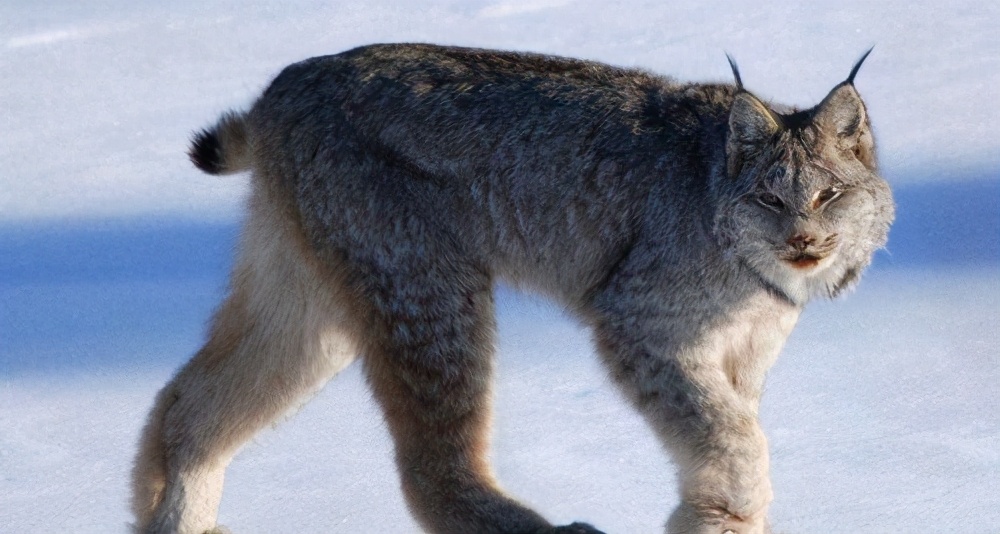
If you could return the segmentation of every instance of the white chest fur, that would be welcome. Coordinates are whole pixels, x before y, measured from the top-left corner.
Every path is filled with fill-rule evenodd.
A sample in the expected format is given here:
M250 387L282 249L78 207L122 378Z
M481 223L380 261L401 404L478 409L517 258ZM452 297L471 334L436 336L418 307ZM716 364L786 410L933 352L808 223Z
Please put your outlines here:
M770 296L763 296L749 301L742 307L734 311L722 322L707 332L705 347L709 347L730 384L739 396L756 404L759 398L767 370L771 367L795 325L800 313L800 308Z

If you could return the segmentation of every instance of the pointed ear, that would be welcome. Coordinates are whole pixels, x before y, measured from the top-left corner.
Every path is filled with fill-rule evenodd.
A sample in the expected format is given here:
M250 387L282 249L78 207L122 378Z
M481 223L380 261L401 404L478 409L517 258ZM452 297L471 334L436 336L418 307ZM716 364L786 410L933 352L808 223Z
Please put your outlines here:
M749 93L744 91L737 94L734 99L729 118L729 143L736 143L742 145L756 145L768 140L781 129L778 117L771 111L758 99Z
M812 121L815 126L835 139L841 149L852 151L861 162L870 168L875 168L874 153L874 144L865 105L853 85L848 82L844 82L833 89L830 93L816 108Z
M742 91L735 94L729 117L729 129L726 148L729 176L735 177L746 159L752 155L757 149L781 130L780 119L762 102L748 92Z
M847 138L856 136L865 125L867 121L866 109L859 95L853 85L845 82L835 87L823 101L818 105L813 117L813 123L828 133L833 134L840 138Z

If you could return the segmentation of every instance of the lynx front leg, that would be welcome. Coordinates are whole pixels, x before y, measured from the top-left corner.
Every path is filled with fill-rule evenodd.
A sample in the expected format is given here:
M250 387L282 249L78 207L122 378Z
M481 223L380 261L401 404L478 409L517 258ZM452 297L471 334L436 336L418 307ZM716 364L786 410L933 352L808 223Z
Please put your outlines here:
M599 349L614 378L651 424L678 465L682 503L670 518L666 530L672 534L763 534L767 532L767 508L772 498L767 443L757 419L758 392L753 391L780 345L749 336L772 326L745 322L745 318L712 317L692 307L680 314L646 305L636 314L620 308L605 315L597 329Z
M373 318L370 338L365 345L365 369L376 397L381 404L395 443L396 458L404 493L412 513L427 531L439 534L491 534L599 533L583 523L553 528L544 518L504 494L498 487L487 458L491 412L492 348L495 340L491 279L471 267L459 272L453 261L446 272L416 260L394 273L378 272L370 276L382 279L372 288Z

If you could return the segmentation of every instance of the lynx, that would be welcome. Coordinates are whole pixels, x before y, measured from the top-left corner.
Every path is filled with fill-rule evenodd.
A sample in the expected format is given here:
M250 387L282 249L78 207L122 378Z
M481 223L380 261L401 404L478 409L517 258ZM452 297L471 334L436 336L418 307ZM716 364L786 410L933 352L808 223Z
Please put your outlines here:
M488 461L495 323L493 288L499 281L555 299L592 330L597 352L616 383L649 423L678 468L681 503L666 522L668 533L766 533L771 490L766 440L757 421L763 380L808 300L836 296L852 286L884 242L895 211L889 187L878 175L869 115L852 82L866 54L820 104L805 111L769 104L747 91L731 58L735 84L684 83L643 71L542 55L426 45L371 45L293 64L282 71L248 111L223 114L216 125L196 135L189 155L196 166L213 175L252 170L249 209L228 297L214 315L206 344L160 392L145 427L133 473L134 528L144 534L215 532L225 468L241 445L358 357L394 440L395 456L408 509L430 533L598 533L586 522L556 527L500 489Z

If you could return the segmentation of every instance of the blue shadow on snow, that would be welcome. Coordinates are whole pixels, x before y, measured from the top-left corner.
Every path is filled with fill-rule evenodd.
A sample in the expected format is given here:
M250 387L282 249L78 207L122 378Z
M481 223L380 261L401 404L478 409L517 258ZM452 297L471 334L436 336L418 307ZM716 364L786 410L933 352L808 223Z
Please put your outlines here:
M0 226L0 379L30 373L75 370L94 372L98 369L125 371L151 366L177 367L196 350L206 318L224 294L225 282L233 257L238 229L237 224L155 219L138 219L75 223L59 222ZM897 217L887 250L877 254L876 269L917 268L947 271L953 268L1000 268L1000 171L966 179L898 185L895 189Z

